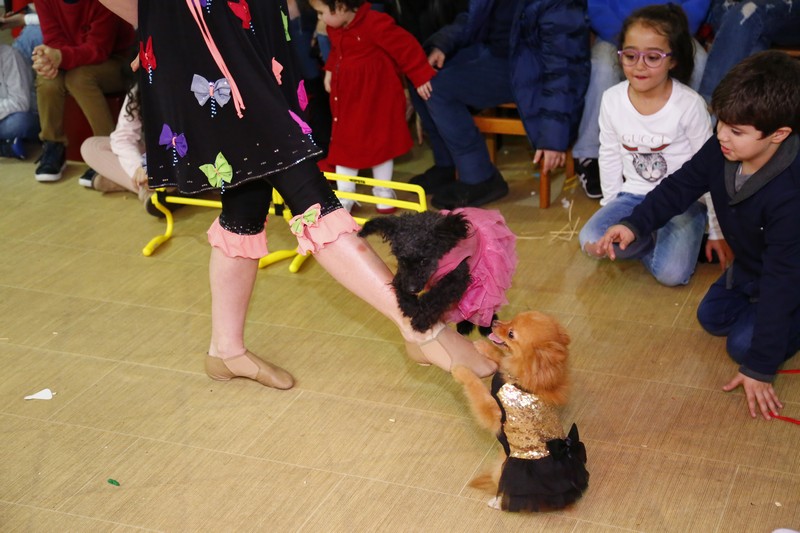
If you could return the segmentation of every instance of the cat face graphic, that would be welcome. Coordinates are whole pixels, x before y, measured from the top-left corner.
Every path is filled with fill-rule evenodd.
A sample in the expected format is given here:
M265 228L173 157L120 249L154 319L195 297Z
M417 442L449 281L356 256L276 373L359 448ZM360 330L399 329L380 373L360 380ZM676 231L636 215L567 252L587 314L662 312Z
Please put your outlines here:
M633 165L638 175L649 182L657 182L667 176L668 172L667 164L665 158L659 153L633 153Z

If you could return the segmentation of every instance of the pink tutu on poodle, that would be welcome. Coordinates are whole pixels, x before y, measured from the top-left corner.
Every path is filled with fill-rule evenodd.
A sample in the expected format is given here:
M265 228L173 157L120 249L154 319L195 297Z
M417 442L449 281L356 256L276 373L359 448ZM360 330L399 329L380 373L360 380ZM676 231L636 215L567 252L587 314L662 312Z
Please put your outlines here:
M471 226L470 235L440 259L437 270L430 280L428 285L433 285L454 269L466 258L471 277L471 282L459 302L444 317L447 322L460 322L465 320L484 327L491 325L493 316L500 307L508 303L505 293L510 286L518 261L515 246L516 238L507 226L503 217L499 211L476 208L459 208L451 211L441 210L441 214L463 214Z

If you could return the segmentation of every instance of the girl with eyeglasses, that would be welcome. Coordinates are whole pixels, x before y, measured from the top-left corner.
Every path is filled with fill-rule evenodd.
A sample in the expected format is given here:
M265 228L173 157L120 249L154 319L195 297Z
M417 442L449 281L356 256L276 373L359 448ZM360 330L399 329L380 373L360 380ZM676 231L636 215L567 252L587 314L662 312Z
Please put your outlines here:
M693 47L686 17L679 5L668 4L649 6L636 11L623 22L618 55L626 80L604 92L601 103L599 168L602 192L601 208L590 219L580 233L580 243L583 250L593 257L604 258L606 253L595 245L608 228L630 214L649 192L699 150L712 133L711 120L704 100L687 85L693 69ZM720 259L729 257L729 250L718 228L709 198L705 206L700 200L648 238L637 240L637 245L617 252L617 258L639 259L650 273L662 284L672 286L686 284L694 272L707 222L711 224L706 256L715 251Z

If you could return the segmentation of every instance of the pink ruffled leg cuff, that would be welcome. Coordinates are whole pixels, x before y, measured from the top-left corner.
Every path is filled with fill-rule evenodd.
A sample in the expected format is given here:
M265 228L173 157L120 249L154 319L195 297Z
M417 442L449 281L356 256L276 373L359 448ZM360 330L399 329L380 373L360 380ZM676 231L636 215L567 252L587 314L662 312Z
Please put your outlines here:
M295 232L298 242L297 252L304 255L310 252L313 254L324 248L326 244L333 242L342 234L351 233L359 231L360 227L346 209L337 209L319 218L316 223L304 227L301 232Z
M223 228L219 222L219 217L212 224L207 233L209 242L212 246L220 249L225 256L233 258L238 257L253 259L260 259L268 254L267 241L265 230L253 235L239 235Z

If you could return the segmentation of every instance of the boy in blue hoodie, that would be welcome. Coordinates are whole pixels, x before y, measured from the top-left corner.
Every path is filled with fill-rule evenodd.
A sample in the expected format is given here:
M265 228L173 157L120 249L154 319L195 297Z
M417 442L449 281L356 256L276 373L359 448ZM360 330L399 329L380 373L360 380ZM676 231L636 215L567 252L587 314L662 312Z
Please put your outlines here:
M722 389L727 391L743 386L751 417L760 414L768 420L783 407L772 385L779 367L800 349L800 136L800 62L780 51L765 51L749 57L733 68L714 91L711 105L718 119L717 132L694 157L647 195L631 215L609 229L598 242L614 260L617 246L623 250L638 237L652 233L706 192L710 191L717 213L719 224L735 258L726 271L710 288L697 309L698 322L712 335L727 336L727 353L740 365L737 373Z

